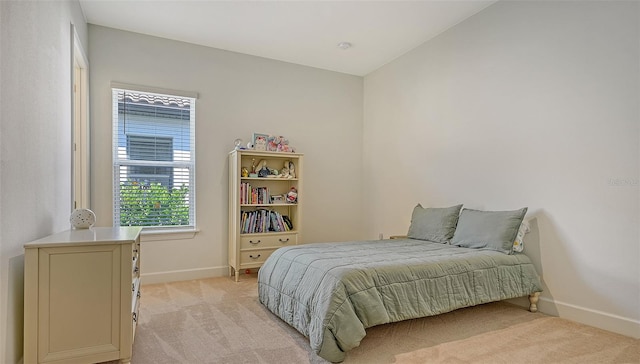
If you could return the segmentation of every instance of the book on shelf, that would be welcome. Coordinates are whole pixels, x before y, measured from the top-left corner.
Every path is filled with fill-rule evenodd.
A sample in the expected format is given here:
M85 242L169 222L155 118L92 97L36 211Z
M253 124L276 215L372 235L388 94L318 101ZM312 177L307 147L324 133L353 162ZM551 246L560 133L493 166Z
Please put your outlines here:
M293 230L293 226L292 222L288 216L284 215L282 215L283 223L286 224L287 230Z
M271 204L271 199L270 192L268 187L252 187L249 183L243 182L240 186L240 204Z
M241 214L241 233L245 234L256 233L281 232L293 230L293 225L290 218L286 215L283 215L276 211L264 209L258 209L254 211L243 211Z

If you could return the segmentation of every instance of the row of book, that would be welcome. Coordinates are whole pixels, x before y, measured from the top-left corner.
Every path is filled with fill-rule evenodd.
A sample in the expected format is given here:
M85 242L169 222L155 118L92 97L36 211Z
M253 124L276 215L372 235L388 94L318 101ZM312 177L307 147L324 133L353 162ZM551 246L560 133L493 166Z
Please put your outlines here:
M254 211L243 211L241 218L241 233L256 233L277 232L281 232L293 230L293 224L289 217L281 214L276 211L262 209L258 209Z
M243 182L240 187L240 204L271 204L269 189L266 187L260 187L252 188L250 184Z

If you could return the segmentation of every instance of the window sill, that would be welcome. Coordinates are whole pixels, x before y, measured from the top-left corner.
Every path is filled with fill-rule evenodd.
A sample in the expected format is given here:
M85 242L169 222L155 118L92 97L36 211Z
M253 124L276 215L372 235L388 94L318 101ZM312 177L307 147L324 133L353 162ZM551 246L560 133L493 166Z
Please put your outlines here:
M159 241L174 240L193 239L200 230L196 228L178 228L174 229L156 229L142 230L141 235L141 241L145 242L148 241Z

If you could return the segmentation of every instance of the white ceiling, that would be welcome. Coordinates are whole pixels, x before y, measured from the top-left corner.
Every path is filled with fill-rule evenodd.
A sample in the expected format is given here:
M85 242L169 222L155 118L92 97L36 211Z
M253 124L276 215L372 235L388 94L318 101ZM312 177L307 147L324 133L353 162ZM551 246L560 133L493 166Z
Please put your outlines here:
M172 0L79 0L88 23L171 39L360 76L366 75L495 2L478 0L408 1L215 1ZM354 46L346 50L338 49L337 44L344 41L349 42Z

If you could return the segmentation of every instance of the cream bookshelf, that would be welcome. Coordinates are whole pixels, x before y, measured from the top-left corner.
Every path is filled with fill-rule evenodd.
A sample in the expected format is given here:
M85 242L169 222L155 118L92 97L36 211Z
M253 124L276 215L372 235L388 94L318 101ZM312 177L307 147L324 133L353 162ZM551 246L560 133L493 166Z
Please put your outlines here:
M229 155L229 273L237 282L241 273L248 269L259 269L273 251L281 247L301 243L302 219L301 204L304 200L302 184L303 168L303 155L299 153L264 152L251 150L233 150ZM294 165L295 177L288 177L272 175L268 177L258 177L251 174L254 165L259 169L262 160L269 169L281 171L286 161ZM293 203L282 201L272 202L272 196L286 196L293 187L297 192L297 201ZM243 177L243 167L250 175ZM289 229L286 222L287 217L292 225ZM249 191L256 191L254 199Z

